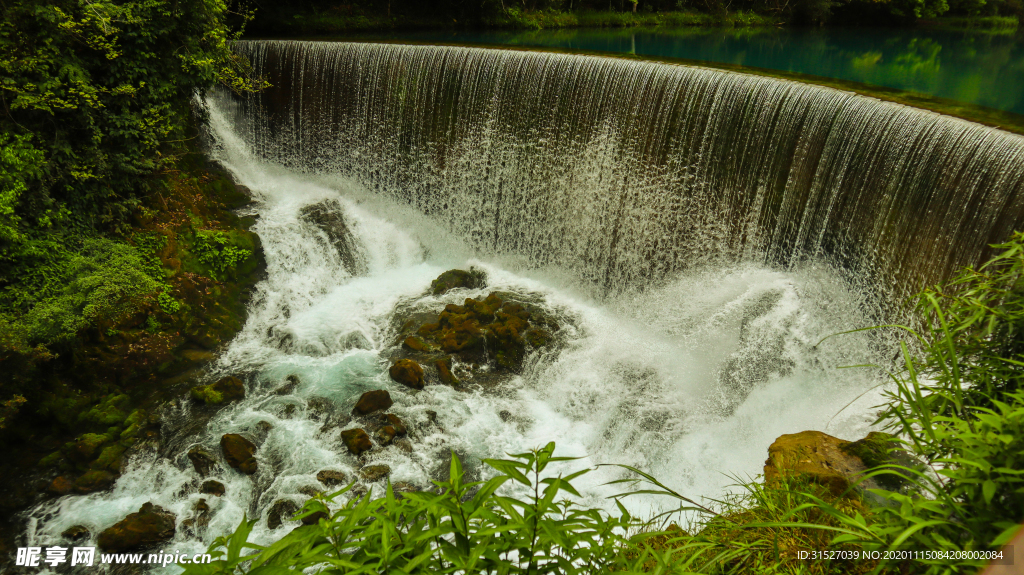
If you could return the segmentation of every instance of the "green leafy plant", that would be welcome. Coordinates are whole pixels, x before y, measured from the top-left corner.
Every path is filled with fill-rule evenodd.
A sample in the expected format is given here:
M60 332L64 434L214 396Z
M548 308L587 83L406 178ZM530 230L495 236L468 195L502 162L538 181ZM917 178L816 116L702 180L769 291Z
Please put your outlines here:
M548 464L574 459L554 456L555 445L551 443L538 450L513 455L511 459L483 461L498 473L487 481L465 483L460 460L452 454L449 480L436 482L437 491L396 494L389 483L383 497L375 499L369 494L350 499L335 511L331 509L333 499L349 492L351 486L328 496L319 496L307 502L296 518L317 518L317 523L300 527L266 548L246 542L253 523L244 520L232 535L218 538L209 549L215 560L211 564L185 566L186 574L297 572L314 568L323 573L532 573L593 573L613 571L635 571L658 557L643 542L658 533L635 533L643 523L635 519L620 504L618 517L564 499L561 495L580 496L570 482L589 470L582 470L563 477L542 477ZM510 483L517 483L529 494L520 500L502 491Z
M215 276L223 277L252 255L251 251L232 244L230 239L226 233L217 231L199 230L195 236L194 251L199 261L213 270Z

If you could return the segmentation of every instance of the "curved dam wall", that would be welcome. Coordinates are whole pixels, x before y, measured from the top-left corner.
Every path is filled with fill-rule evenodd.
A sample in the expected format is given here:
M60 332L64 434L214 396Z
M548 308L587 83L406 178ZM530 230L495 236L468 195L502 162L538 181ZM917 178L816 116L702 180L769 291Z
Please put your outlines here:
M234 99L233 110L238 131L257 155L300 171L344 176L420 210L487 253L516 255L532 266L558 266L608 294L690 268L746 259L786 268L810 259L825 261L876 287L891 303L988 256L987 244L1003 241L1024 223L1024 138L970 122L846 92L784 80L688 66L601 57L462 47L287 41L245 41L238 47L273 86L262 93Z

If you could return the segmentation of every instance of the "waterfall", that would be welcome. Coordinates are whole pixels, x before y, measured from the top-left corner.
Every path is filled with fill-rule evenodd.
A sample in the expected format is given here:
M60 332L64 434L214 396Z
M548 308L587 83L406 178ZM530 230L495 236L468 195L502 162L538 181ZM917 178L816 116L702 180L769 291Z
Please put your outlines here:
M987 245L1005 240L1024 217L1024 137L958 119L829 88L746 74L636 60L480 48L254 40L238 46L273 87L235 102L243 135L259 156L308 173L345 175L420 211L489 254L517 254L536 267L555 266L609 293L711 262L757 261L787 269L807 259L826 260L896 299L943 280L960 267L979 264L988 255Z
M113 490L46 500L23 514L25 545L67 544L63 530L83 525L91 535L74 545L94 545L98 534L149 501L177 515L179 529L163 550L196 553L246 518L258 519L251 539L262 546L278 539L298 522L268 523L272 513L327 488L317 477L324 470L354 478L366 464L387 464L393 481L428 488L455 451L474 478L487 475L480 462L557 441L560 454L582 459L549 469L552 474L605 462L642 467L688 498L723 498L733 482L760 474L768 445L779 435L813 428L853 441L871 429L887 376L882 369L838 369L850 365L891 365L893 333L869 331L824 339L841 331L873 325L904 295L986 257L986 244L1003 240L1020 225L1024 170L1024 139L991 128L844 92L757 76L632 60L454 47L260 41L237 46L274 86L256 96L215 92L207 99L212 156L254 193L255 227L265 249L268 277L257 286L245 326L198 384L235 374L244 380L247 397L214 411L183 398L163 407L161 439L133 450ZM523 294L560 323L559 347L534 352L521 370L493 387L432 384L415 391L388 378L401 322L493 291ZM407 445L380 445L357 457L347 451L338 433L364 424L349 414L362 392L385 388L410 432ZM257 444L255 475L243 475L220 460L220 437L240 433ZM576 481L584 503L613 510L607 482L624 477L618 468L601 467ZM487 287L433 295L430 281L449 268L486 271ZM207 477L192 467L187 452L201 446L218 462ZM626 500L637 516L649 516L673 503L651 498ZM224 484L222 497L200 492L204 479Z

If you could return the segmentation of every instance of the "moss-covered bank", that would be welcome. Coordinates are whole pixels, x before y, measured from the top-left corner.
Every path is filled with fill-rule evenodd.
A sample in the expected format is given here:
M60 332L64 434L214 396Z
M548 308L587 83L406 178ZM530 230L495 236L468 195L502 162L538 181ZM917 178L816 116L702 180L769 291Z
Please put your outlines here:
M110 243L142 269L137 283L147 289L117 292L111 301L125 313L90 314L88 307L80 311L82 326L71 336L42 341L32 327L10 322L5 327L0 359L0 390L9 406L0 433L7 455L0 464L0 515L9 522L16 511L44 498L69 493L85 493L109 487L120 472L126 454L160 430L155 407L188 388L225 343L242 327L251 290L263 273L264 263L259 238L249 230L255 219L235 213L251 201L248 193L196 153L179 162L177 170L163 174L164 192L152 195L135 210L129 231L93 240ZM50 305L70 317L78 308L62 309L64 292L36 304L33 309ZM4 530L0 551L11 544L11 524L0 526ZM98 259L97 268L101 270L108 260Z

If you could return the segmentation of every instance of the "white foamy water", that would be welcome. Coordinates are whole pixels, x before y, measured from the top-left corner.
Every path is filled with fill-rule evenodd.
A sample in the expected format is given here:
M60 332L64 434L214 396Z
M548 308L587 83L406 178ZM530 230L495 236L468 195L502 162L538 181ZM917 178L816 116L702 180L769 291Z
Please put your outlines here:
M881 334L863 333L818 341L832 333L872 324L869 301L825 265L808 264L785 272L745 263L699 269L599 301L556 269L522 269L512 261L476 251L433 220L344 179L298 173L254 158L216 105L212 110L217 157L255 196L254 212L267 259L267 279L259 285L245 327L223 353L208 379L234 374L246 379L247 399L224 408L192 433L181 433L193 410L186 400L167 410L165 432L171 439L162 451L135 455L112 491L54 499L32 510L27 543L43 546L62 542L60 533L72 525L85 525L95 535L150 500L178 515L178 535L161 549L195 553L238 524L244 515L261 518L251 538L266 545L298 522L270 531L265 520L270 506L280 498L302 504L304 487L323 488L314 476L323 468L347 472L351 478L364 463L384 463L392 467L391 479L428 487L454 449L472 473L488 475L478 461L557 442L560 455L581 457L561 470L618 462L641 467L686 496L720 498L735 480L759 474L770 443L779 435L815 428L851 441L866 434L879 393L865 392L885 381L872 369L837 369L842 365L886 362ZM437 384L415 392L389 380L387 353L395 345L394 316L398 306L434 309L495 290L535 294L551 314L563 320L563 346L531 356L524 371L496 389L460 391ZM413 451L378 447L362 461L346 452L338 433L356 422L325 430L313 407L326 398L342 417L364 391L387 388L396 403L391 410L409 426ZM212 477L227 486L224 498L196 493L200 479L185 455L196 444L219 456L219 438L227 432L259 437L258 473L248 477L222 464ZM302 208L326 201L341 211L354 239L361 272L353 274L322 231L301 217ZM431 280L447 269L472 266L486 270L489 285L483 290L455 290L441 297L426 295ZM577 481L587 504L613 508L607 497L619 489L602 484L623 476L618 468L602 467ZM201 498L211 506L209 526L196 537L182 527ZM652 498L625 500L636 514L650 514L676 502ZM288 394L273 393L294 373L301 383Z

